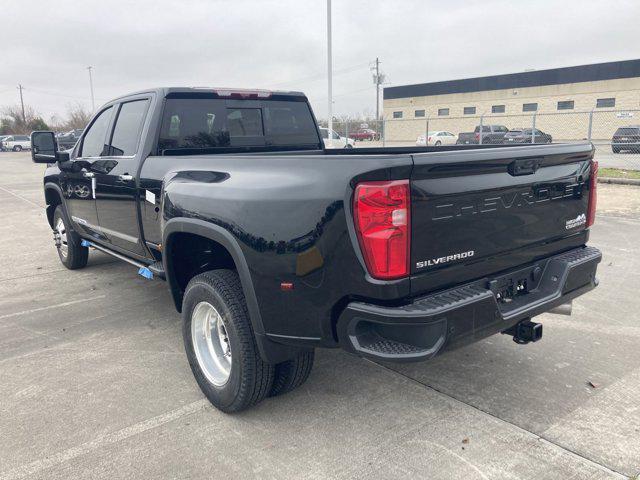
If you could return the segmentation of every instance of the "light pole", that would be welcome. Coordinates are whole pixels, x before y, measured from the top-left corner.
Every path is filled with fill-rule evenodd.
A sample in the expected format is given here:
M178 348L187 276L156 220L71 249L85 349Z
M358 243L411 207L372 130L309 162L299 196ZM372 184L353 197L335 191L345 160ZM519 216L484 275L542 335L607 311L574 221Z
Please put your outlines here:
M327 42L328 44L327 49L328 57L327 59L328 73L328 135L329 144L331 147L333 142L332 139L332 91L332 46L331 11L331 0L327 0Z
M87 69L89 73L89 79L91 96L92 114L95 110L95 104L94 93L92 77L92 66L88 66Z

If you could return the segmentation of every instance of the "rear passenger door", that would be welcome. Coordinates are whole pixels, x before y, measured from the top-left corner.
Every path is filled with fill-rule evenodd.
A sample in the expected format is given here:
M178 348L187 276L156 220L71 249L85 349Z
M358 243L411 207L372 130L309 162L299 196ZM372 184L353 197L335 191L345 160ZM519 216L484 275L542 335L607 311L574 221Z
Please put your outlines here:
M137 199L137 171L141 158L141 137L150 103L149 96L125 101L115 106L115 119L108 146L107 154L98 161L94 162L93 169L96 181L96 206L100 230L116 250L121 250L128 254L144 257L146 250L141 238L139 225Z

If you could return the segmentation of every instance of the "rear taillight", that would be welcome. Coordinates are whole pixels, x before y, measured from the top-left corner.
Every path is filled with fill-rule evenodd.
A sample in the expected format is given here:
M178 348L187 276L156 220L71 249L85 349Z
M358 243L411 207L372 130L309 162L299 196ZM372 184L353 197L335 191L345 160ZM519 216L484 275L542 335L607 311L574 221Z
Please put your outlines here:
M409 275L410 235L410 197L409 180L388 181L364 182L356 186L353 206L355 227L359 242L368 272L373 277L379 279L395 279Z
M595 220L596 209L597 203L597 185L598 163L597 161L594 161L591 166L591 170L589 182L589 199L587 215L587 219L586 226L589 227L593 225Z
M478 134L480 133L475 133L475 139L478 140L479 140L480 135Z
M429 136L428 139L429 143L431 140L431 136Z

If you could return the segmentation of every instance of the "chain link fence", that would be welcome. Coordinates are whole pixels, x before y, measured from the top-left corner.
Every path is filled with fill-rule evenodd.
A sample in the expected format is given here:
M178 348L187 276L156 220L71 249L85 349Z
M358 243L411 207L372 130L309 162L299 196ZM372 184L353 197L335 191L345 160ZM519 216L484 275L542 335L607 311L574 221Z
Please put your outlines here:
M355 147L368 146L394 146L427 145L434 146L460 143L473 144L521 143L576 142L591 141L596 149L596 157L601 167L616 168L626 170L640 170L640 110L626 110L601 109L590 111L576 111L545 113L497 114L408 118L385 118L378 122L366 122L334 121L333 129L342 136L356 138ZM362 130L372 130L377 134L367 136Z

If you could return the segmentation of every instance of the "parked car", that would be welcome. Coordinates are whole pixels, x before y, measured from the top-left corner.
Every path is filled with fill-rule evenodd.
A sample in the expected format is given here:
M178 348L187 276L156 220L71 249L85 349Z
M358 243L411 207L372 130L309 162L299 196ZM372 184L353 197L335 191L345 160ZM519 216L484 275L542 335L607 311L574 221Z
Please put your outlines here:
M459 134L456 144L501 144L504 136L509 130L506 126L500 125L484 125L482 126L476 126L473 132L464 132Z
M629 126L618 128L611 139L612 151L615 154L619 153L624 150L628 150L635 153L640 153L640 126Z
M370 141L379 140L380 136L377 132L371 129L367 128L363 128L358 130L354 132L349 132L349 138L353 139L357 141L362 141L366 140Z
M33 132L32 160L49 164L44 172L46 214L61 263L70 270L86 267L90 247L132 264L143 277L165 279L183 320L182 332L188 362L203 393L219 409L233 413L300 386L311 373L315 348L337 348L377 360L404 362L422 360L500 332L511 335L518 344L540 340L543 326L530 319L571 301L597 286L596 269L602 253L586 244L595 217L597 168L591 144L519 145L504 153L463 147L443 154L434 147L351 149L324 149L308 100L302 93L178 88L162 88L120 97L100 107L72 151L58 152L54 132Z
M3 146L3 141L11 135L1 135L0 138L0 151L5 151L4 144Z
M457 136L451 132L445 131L433 131L427 133L427 138L425 141L425 135L418 135L416 142L416 146L426 146L455 145L457 141Z
M355 142L353 139L340 136L336 131L332 131L332 142L328 142L329 136L329 129L321 127L320 130L321 135L325 148L352 148L355 146Z
M462 132L458 134L458 138L457 139L456 144L460 145L464 145L477 144L478 142L476 138L475 132Z
M3 149L18 152L24 150L28 150L31 148L30 139L29 135L11 135L2 140Z
M545 133L538 129L524 128L513 128L503 136L503 143L507 144L514 143L541 143L545 144L552 143L552 135Z
M57 141L58 145L61 150L65 150L73 148L82 134L83 130L81 129L75 129L64 133L62 133L57 136Z

